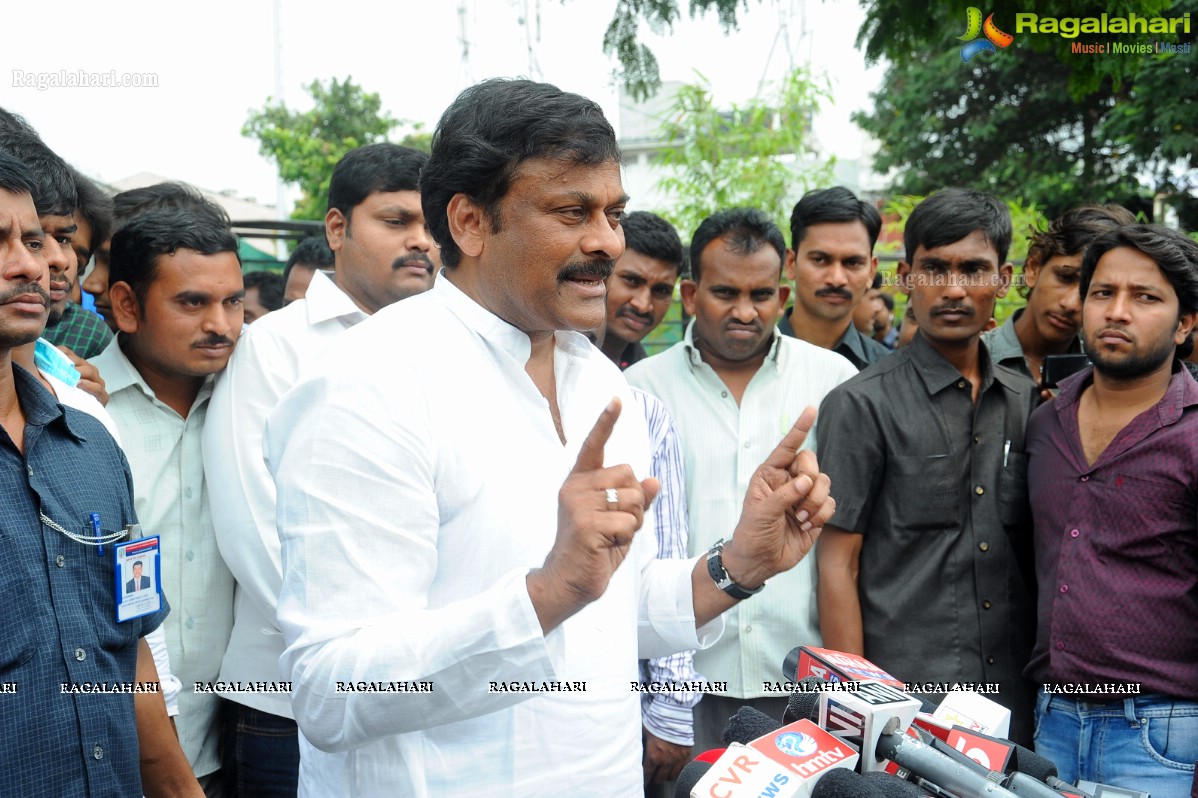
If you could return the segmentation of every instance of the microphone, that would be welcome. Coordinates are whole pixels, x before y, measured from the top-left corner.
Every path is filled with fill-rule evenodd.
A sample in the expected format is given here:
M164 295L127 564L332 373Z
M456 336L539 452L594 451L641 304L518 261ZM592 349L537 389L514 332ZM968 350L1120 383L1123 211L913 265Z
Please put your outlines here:
M734 743L747 744L751 741L763 737L780 728L782 724L767 715L752 707L742 706L729 720L722 733L722 741L727 745Z
M947 791L965 798L1013 798L1014 794L996 781L978 773L975 769L981 767L975 763L966 764L951 758L933 748L922 738L935 739L917 727L913 727L918 736L888 732L881 734L874 753L878 759L891 760L901 767Z
M813 676L824 681L843 682L865 680L879 681L899 689L905 688L905 684L861 656L818 647L800 646L791 650L784 659L783 668L783 675L787 680L798 682L807 677Z
M884 772L874 771L862 775L862 780L868 785L875 785L871 789L882 791L891 798L926 798L928 793L912 782Z
M675 782L674 798L690 798L693 788L702 777L712 769L713 763L696 759L684 766Z
M703 798L809 798L812 789L824 775L837 769L853 768L859 758L856 750L821 729L809 720L802 720L771 731L746 745L733 741L726 752L694 786L691 794Z
M801 719L818 720L818 709L823 685L831 684L816 677L810 676L804 678L798 682L788 701L783 717L783 722L789 724Z
M863 773L885 770L887 763L874 756L881 735L886 732L901 733L909 727L920 709L920 701L884 683L875 681L861 681L854 684L855 689L825 693L820 696L819 709L819 725L841 739L854 742L862 753L860 769Z
M1006 707L975 692L963 691L954 691L947 694L937 709L932 713L934 717L980 732L1004 738L1008 736L1011 717L1011 711Z
M926 798L927 794L914 784L888 774L876 772L859 775L852 771L843 769L838 769L830 772L817 782L811 793L812 798Z
M717 749L711 749L695 757L693 761L697 761L712 764L720 758L726 750L726 748L719 748Z

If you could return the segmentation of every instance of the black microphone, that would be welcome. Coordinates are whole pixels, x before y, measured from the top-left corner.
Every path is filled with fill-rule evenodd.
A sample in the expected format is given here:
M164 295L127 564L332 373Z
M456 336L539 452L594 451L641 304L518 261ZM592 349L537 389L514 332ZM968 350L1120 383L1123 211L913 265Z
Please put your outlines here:
M713 767L713 763L696 760L687 764L680 772L675 782L674 798L689 798L692 789L699 780Z
M877 772L860 775L849 769L839 768L830 771L820 777L811 791L811 798L927 798L927 794L913 784L889 774Z
M863 781L876 785L875 789L881 789L892 798L926 798L929 794L915 784L899 777L879 771L862 774Z
M820 698L820 686L826 683L816 677L806 677L798 682L788 701L783 717L783 724L789 724L802 719L807 719L818 723L818 713Z
M769 734L781 728L782 724L767 715L752 707L742 706L729 720L722 734L722 739L725 745L730 745L734 743L747 744L752 741Z

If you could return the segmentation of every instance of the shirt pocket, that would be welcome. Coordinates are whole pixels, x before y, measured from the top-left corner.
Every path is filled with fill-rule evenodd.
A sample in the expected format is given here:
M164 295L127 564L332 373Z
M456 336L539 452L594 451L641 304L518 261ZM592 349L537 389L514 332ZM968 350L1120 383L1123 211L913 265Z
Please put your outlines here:
M1030 522L1030 511L1027 474L1028 457L1026 453L1010 451L1004 457L1006 462L1000 473L998 501L1000 520L1005 528L1027 526Z
M891 492L895 514L892 522L896 530L914 533L927 533L944 532L960 528L960 466L958 460L947 454L929 456L897 455L890 458L890 472L887 479L892 483Z
M37 651L37 639L36 630L45 628L45 624L52 624L53 620L43 608L41 599L45 598L46 580L43 560L12 553L17 550L7 534L0 529L0 540L9 554L0 558L0 593L4 598L4 610L0 614L0 680L8 672L18 668L33 658Z

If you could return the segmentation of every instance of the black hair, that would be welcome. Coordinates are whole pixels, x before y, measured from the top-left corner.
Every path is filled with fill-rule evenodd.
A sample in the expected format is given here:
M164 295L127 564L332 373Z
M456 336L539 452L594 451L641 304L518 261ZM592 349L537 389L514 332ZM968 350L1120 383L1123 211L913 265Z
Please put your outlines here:
M133 562L132 567L136 567L141 566L144 568L144 565L142 561L138 560Z
M791 245L796 252L808 228L818 224L861 222L868 231L871 252L880 234L882 221L880 213L872 203L860 200L847 188L838 186L830 188L811 191L804 195L794 207L790 219Z
M143 311L149 287L155 279L159 257L172 254L181 249L193 250L203 255L231 252L239 258L237 240L229 228L212 215L178 208L156 208L136 215L113 234L109 266L109 285L124 281L130 286L142 306Z
M1055 219L1042 231L1032 230L1026 261L1038 267L1055 257L1082 254L1089 243L1100 235L1119 226L1135 224L1135 217L1125 208L1116 204L1104 205L1089 204L1070 209ZM1033 289L1025 285L1019 287L1022 295L1029 296Z
M119 193L113 199L114 233L135 217L150 210L170 209L187 211L194 216L202 216L207 220L227 228L231 227L231 220L223 207L203 195L199 190L188 184L180 182L165 182L149 186L133 189Z
M645 256L672 265L676 271L681 272L684 260L684 250L680 239L674 227L667 221L656 215L648 212L640 211L626 214L620 221L624 232L626 248L633 250Z
M92 232L88 248L93 252L106 240L111 236L113 223L113 199L94 182L82 174L75 168L67 165L75 183L78 197L77 213L91 228ZM86 264L80 262L79 267L81 272Z
M579 95L565 92L552 85L525 80L490 79L465 89L442 115L432 139L432 155L421 176L422 205L430 233L440 247L443 266L453 268L460 262L461 252L449 231L448 204L456 194L462 194L481 207L496 232L500 229L499 205L524 161L536 158L555 158L580 166L622 161L615 133L598 104Z
M247 292L253 288L258 288L258 300L261 305L271 311L279 310L284 305L284 280L279 274L268 271L256 271L243 274L244 287Z
M24 163L32 179L31 192L38 216L69 216L74 213L78 203L75 183L64 161L44 144L34 129L20 116L0 108L0 148Z
M894 297L889 293L882 291L880 291L879 296L889 312L893 313L895 305Z
M429 155L416 149L387 142L380 142L359 147L344 155L334 167L329 188L328 209L338 209L346 219L347 229L351 221L352 210L372 194L378 192L419 191L421 170L428 161Z
M32 194L33 177L24 163L12 154L0 149L0 189L16 194Z
M975 231L982 232L987 242L995 248L1000 266L1006 262L1012 238L1012 225L1008 208L993 196L979 191L956 188L945 188L931 195L918 204L909 216L904 229L904 241L907 263L913 265L916 249L921 246L928 249L949 245L965 238Z
M1080 292L1084 304L1097 265L1102 256L1113 249L1126 247L1139 251L1153 260L1171 285L1178 298L1180 315L1198 311L1198 243L1178 231L1158 225L1137 224L1119 227L1096 238L1087 248L1080 269Z
M691 279L697 282L700 278L700 255L713 240L723 239L731 250L741 255L750 255L767 245L772 246L778 253L782 264L786 258L786 247L782 231L762 210L741 207L719 211L702 221L692 237L690 249Z
M286 263L282 276L284 287L291 272L296 265L314 270L330 270L334 268L334 255L327 242L326 238L322 236L311 236L302 240L291 253Z

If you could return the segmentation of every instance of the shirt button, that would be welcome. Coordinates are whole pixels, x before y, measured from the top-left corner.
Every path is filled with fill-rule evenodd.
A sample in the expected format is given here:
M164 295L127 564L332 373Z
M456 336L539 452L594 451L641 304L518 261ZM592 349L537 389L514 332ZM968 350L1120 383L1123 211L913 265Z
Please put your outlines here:
M1072 529L1070 532L1070 536L1074 538L1076 538L1080 535L1080 531L1077 529Z
M32 478L34 475L34 470L32 466L27 466L27 473L28 477Z
M995 658L992 656L988 656L987 659L987 663L991 665L995 664Z
M973 442L976 444L980 442L980 436L975 435L973 438Z
M751 442L747 441L744 444L744 448L748 449L751 448Z
M1063 583L1060 587L1060 591L1063 595L1064 594L1068 592L1068 585L1064 584Z
M1064 650L1065 646L1066 645L1062 642L1057 642L1056 647L1059 650Z
M965 388L966 384L967 383L963 380L959 380L956 385L959 389L961 389Z
M985 600L982 603L982 605L983 609L988 610L992 607L991 601Z
M985 491L983 487L979 485L975 487L975 493L980 496L984 494Z
M62 568L65 564L66 559L64 555L58 554L55 560L56 566Z
M979 549L983 552L987 552L989 550L989 546L988 542L981 542L979 545Z
M1081 477L1079 481L1085 483L1083 482L1088 482L1090 477L1087 475Z
M186 555L186 559L190 562L195 560L195 555L194 551L188 551Z
M194 626L194 619L190 618L188 618L185 623L185 625L188 629L192 629Z
M746 633L750 633L752 630L752 626L750 625L746 625L745 630Z
M74 654L75 658L79 661L84 661L86 658L86 651L82 648L76 648Z
M185 498L190 499L192 496L192 491L191 487L186 487L184 491L184 494Z
M721 393L721 397L723 398L727 398L729 394L728 393L727 391L722 391Z
M97 744L93 749L93 755L95 759L99 760L103 758L104 753L102 747Z

